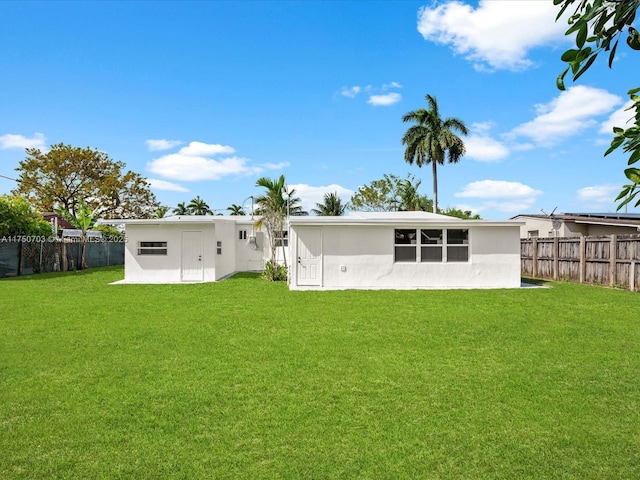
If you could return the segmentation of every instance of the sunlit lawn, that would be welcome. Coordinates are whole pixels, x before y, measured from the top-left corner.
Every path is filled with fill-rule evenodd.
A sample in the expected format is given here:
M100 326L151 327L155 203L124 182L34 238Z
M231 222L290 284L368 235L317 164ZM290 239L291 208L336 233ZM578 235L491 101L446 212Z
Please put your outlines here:
M121 267L62 274L49 274L0 281L0 479L96 478L313 478L624 479L640 479L640 297L637 293L561 283L548 284L553 288L479 291L395 291L289 292L284 284L269 283L246 273L216 284L186 285L108 285L123 276Z

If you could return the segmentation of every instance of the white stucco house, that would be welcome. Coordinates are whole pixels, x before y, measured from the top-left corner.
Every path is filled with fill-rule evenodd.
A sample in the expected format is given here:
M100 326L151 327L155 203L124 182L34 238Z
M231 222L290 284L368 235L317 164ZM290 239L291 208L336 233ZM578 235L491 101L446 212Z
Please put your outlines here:
M293 290L384 289L501 288L515 288L520 286L520 221L461 220L456 218L424 212L355 212L342 217L290 217L288 231L280 233L278 243L285 246L289 269L289 288ZM114 221L124 225L127 242L125 252L125 283L170 283L218 281L236 272L262 270L270 255L269 239L264 233L256 230L253 218L240 216L176 216L160 219Z
M424 212L387 212L383 213L355 212L343 217L291 217L290 222L290 288L296 290L319 289L431 289L454 288L515 288L520 286L520 223L510 221L463 220L452 217Z
M123 283L169 283L212 282L221 280L238 271L259 271L263 269L265 258L265 235L254 227L255 219L243 216L173 216L160 219L128 220L109 220L108 223L124 225L126 238L125 259L125 278Z

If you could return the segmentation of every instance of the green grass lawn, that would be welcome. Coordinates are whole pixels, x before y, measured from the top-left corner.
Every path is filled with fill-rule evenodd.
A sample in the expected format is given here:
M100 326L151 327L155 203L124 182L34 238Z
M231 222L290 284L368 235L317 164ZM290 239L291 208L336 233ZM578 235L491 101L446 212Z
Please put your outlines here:
M216 284L182 285L107 285L123 276L121 267L0 280L0 479L36 478L146 478L215 479L221 478L522 479L640 479L640 297L637 293L555 282L552 288L478 291L389 291L290 292L283 283L267 283L247 273Z

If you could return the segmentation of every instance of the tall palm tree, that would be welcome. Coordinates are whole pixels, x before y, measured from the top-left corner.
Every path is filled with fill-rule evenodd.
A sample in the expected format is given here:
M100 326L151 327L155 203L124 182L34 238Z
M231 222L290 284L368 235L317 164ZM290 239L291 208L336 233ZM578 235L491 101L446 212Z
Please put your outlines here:
M231 206L226 209L230 211L230 215L233 216L243 216L247 214L243 211L243 207L236 204L232 204Z
M262 195L255 197L254 201L257 208L256 213L261 216L256 222L256 226L260 228L264 226L270 239L271 255L271 259L274 264L276 260L277 233L284 231L284 225L287 215L305 215L308 213L303 211L300 204L301 200L295 196L295 189L287 188L284 175L276 179L264 177L259 178L256 182L256 186L265 188L265 191ZM285 268L287 264L284 242L281 243Z
M198 196L191 200L187 207L193 215L213 215L213 212L205 201Z
M406 132L402 139L402 144L406 146L404 157L405 161L410 164L416 163L418 167L431 163L433 174L433 189L434 193L433 212L437 212L438 205L437 186L437 164L443 165L446 156L449 163L457 163L465 152L464 141L453 132L458 131L464 135L468 135L468 129L460 119L454 117L450 117L443 120L440 116L437 100L429 94L425 95L429 109L420 109L409 112L402 117L402 122L416 122Z
M185 202L180 202L182 203L178 203L177 207L173 209L173 213L176 215L190 215L191 213Z
M323 203L316 203L316 208L312 209L311 212L319 216L343 216L347 206L346 204L342 204L342 200L338 195L336 191L332 193L326 193L324 196Z

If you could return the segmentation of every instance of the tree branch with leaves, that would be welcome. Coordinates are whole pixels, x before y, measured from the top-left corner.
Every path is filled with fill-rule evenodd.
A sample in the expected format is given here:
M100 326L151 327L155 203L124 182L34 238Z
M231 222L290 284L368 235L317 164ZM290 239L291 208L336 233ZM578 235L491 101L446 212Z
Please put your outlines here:
M567 49L560 58L569 65L558 77L556 83L560 90L565 90L565 77L570 72L574 82L592 66L600 53L608 53L608 67L612 67L621 39L627 30L626 43L630 49L640 51L640 34L632 25L636 17L637 11L640 6L640 0L554 0L554 5L560 6L556 21L565 15L573 7L573 12L568 18L569 27L564 35L575 36L576 48ZM633 123L629 128L613 127L614 137L609 148L604 155L608 155L619 148L628 156L628 168L624 170L624 174L631 183L624 185L616 200L619 210L634 200L640 192L640 169L631 166L640 160L640 94L640 88L634 88L628 91L632 104L627 110L634 112L628 120ZM640 207L640 198L633 206Z

